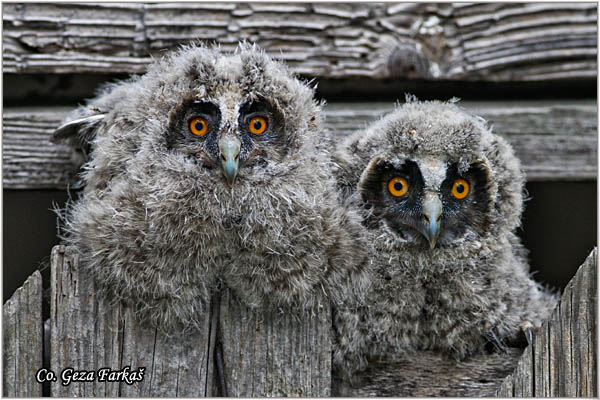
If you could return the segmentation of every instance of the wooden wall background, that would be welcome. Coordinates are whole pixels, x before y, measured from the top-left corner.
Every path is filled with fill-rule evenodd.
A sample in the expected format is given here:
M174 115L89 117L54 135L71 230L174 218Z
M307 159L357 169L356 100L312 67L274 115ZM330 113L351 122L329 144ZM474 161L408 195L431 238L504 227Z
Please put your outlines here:
M405 90L424 98L462 96L464 105L485 118L514 145L529 178L528 189L532 198L526 210L522 235L531 252L533 267L541 272L537 277L562 288L596 243L597 133L597 4L592 2L563 3L156 3L3 3L3 58L4 104L2 141L4 212L4 297L5 301L33 270L50 263L50 247L56 243L52 199L61 207L77 173L67 147L49 143L48 138L67 111L92 93L97 84L133 73L143 73L151 58L192 39L218 44L225 50L233 50L240 39L256 42L271 55L288 63L300 76L318 81L317 95L330 101L326 110L327 124L340 138L390 110L397 99L403 100ZM39 279L49 289L49 269L44 269Z

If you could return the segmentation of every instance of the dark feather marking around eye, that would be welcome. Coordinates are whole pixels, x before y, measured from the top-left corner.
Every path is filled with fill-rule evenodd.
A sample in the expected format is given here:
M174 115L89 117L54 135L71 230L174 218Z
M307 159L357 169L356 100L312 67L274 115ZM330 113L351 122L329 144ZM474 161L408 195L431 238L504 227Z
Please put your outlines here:
M373 226L383 219L394 229L400 230L402 225L415 226L421 212L421 204L419 200L422 196L423 188L423 180L418 165L411 160L407 160L398 168L383 159L373 160L358 186L365 208L371 211L371 215L364 225ZM389 180L397 176L401 176L407 179L409 187L407 195L399 198L395 197L388 193L387 187Z
M442 183L442 201L444 205L444 212L442 216L442 223L446 225L446 229L453 229L457 234L461 234L469 227L482 235L486 234L491 222L489 219L491 204L491 200L489 194L489 181L488 170L484 163L476 163L471 165L465 174L459 174L457 165L453 164L449 166L446 180ZM460 178L465 179L470 185L470 193L463 199L457 199L452 196L451 191L452 185L455 180Z
M215 129L219 126L221 117L220 111L217 105L208 100L198 100L191 97L187 97L175 107L169 116L169 121L166 135L166 144L168 149L172 149L176 144L181 143L181 144L193 142L198 140L198 138L192 138L189 133L188 120L197 115L201 115L206 116L211 128Z

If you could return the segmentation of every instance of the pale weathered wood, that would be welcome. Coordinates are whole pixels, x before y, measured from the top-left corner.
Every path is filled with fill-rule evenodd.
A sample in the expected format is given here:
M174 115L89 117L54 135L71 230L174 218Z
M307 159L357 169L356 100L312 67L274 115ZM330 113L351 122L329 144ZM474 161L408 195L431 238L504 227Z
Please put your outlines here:
M595 101L548 101L464 102L463 106L488 120L495 132L507 138L512 143L529 181L584 180L594 180L597 176L597 107ZM67 146L51 143L49 138L69 109L64 107L49 107L45 108L5 108L3 118L3 188L18 189L64 188L74 182L80 161ZM372 102L344 103L334 102L325 108L326 126L338 140L365 126L393 109L394 104L390 102Z
M200 397L206 395L208 370L212 365L209 361L208 341L210 325L206 324L205 330L185 335L168 337L156 330L140 326L124 306L107 306L97 295L94 285L79 268L78 255L73 247L55 246L52 253L51 278L52 291L51 306L51 369L58 375L58 380L51 385L51 394L55 397L91 396L98 397L134 396L141 397L157 396L164 397L187 396ZM90 382L74 382L67 386L61 385L61 374L68 367L78 370L96 371L97 376L99 368L109 368L117 372L128 366L132 372L145 367L143 380L129 385L124 382L100 382L97 378Z
M220 315L220 335L222 339L226 383L228 396L237 397L329 397L331 392L331 312L328 302L322 302L314 311L299 315L294 311L269 307L259 311L253 311L241 305L228 292L222 297Z
M188 41L217 42L226 50L233 50L240 39L255 42L275 57L286 61L296 72L310 76L334 78L367 77L379 79L394 78L422 78L434 80L511 81L542 81L560 79L596 79L597 7L595 3L568 3L217 3L186 4L112 3L61 4L43 3L3 3L3 64L5 73L115 73L144 72L152 57Z
M513 371L522 353L522 349L512 348L507 348L507 352L490 354L478 355L461 362L443 356L434 352L420 352L395 362L374 362L358 377L358 381L353 386L338 378L334 380L332 392L334 396L353 397L480 397L493 396L504 378Z
M3 384L2 393L4 397L42 397L42 385L36 381L36 373L42 366L43 334L42 307L42 278L40 272L36 271L27 280L12 296L3 306L3 368L2 377Z
M204 327L200 332L166 335L155 329L140 325L124 305L108 305L98 297L94 284L80 267L78 254L73 247L56 246L52 251L51 278L52 291L51 308L51 370L57 374L57 381L51 384L51 396L75 397L194 397L215 396L219 394L215 369L214 352L217 340L221 343L225 368L225 382L231 396L328 396L331 388L331 316L329 306L324 304L312 313L302 317L294 313L285 314L273 307L256 312L239 305L226 291L221 301L206 314ZM118 372L126 367L135 372L144 367L143 380L130 385L124 382L111 383L98 381L98 370L105 367ZM61 373L69 367L77 371L96 371L95 379L90 382L74 382L67 386L62 385Z
M597 283L597 249L594 249L565 289L559 304L550 318L535 332L533 344L527 348L513 373L505 378L497 394L501 397L597 397Z

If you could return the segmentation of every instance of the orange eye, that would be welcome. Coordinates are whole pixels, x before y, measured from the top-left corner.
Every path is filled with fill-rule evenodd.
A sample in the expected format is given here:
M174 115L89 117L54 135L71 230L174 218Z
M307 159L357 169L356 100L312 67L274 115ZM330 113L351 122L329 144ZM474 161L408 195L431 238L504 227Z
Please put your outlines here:
M451 192L454 197L458 199L463 199L468 195L469 191L469 184L466 180L462 179L458 179L454 181Z
M249 128L250 132L254 134L259 135L263 134L266 130L267 128L268 122L267 118L261 116L252 117L249 123Z
M402 197L407 193L408 189L408 183L406 179L402 177L393 177L388 183L388 189L391 194L396 197Z
M189 121L189 129L191 133L197 136L201 136L205 135L208 131L208 124L205 118L201 117L195 117Z

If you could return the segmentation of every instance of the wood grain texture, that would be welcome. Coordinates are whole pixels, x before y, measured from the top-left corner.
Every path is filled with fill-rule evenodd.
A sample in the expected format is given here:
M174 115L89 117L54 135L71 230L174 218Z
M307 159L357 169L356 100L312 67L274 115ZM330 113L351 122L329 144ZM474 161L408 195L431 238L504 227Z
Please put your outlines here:
M42 397L42 385L36 381L36 373L42 366L43 334L42 309L42 278L40 272L36 271L27 280L12 296L3 306L3 363L2 380L3 384L2 393L4 397Z
M108 305L98 298L94 285L79 268L78 254L73 247L55 246L52 251L51 266L51 369L57 373L59 379L51 385L52 397L168 397L185 396L206 397L208 369L212 367L208 345L210 323L206 324L206 330L183 336L167 336L153 329L140 326L125 307ZM143 380L130 384L126 382L103 382L98 379L100 368L109 368L113 371L121 371L127 368L131 371L138 371L144 367ZM68 368L78 370L95 371L97 378L90 382L74 382L66 386L61 383L61 373Z
M206 312L204 328L199 332L166 334L139 324L130 311L124 305L108 305L99 297L94 284L80 268L78 252L72 247L54 246L51 257L51 369L57 373L59 379L51 384L51 395L55 397L211 397L219 395L214 358L217 341L222 345L225 370L225 381L230 395L238 397L329 396L331 385L331 313L327 304L303 318L271 308L256 313L237 303L226 291L221 301L215 300L210 312ZM101 367L115 371L144 371L143 380L135 382L103 382L99 379ZM78 371L94 371L96 378L89 382L75 382L63 386L61 376L68 367ZM41 366L41 346L39 352Z
M327 397L331 395L331 312L328 302L321 302L318 308L301 316L292 311L272 307L256 312L241 305L228 292L222 297L220 315L220 334L222 342L227 394L232 397Z
M396 362L372 362L366 370L361 373L358 381L353 385L346 383L338 377L334 378L332 391L334 396L350 397L486 397L493 396L505 377L513 371L522 353L522 349L508 348L506 353L501 353L478 355L464 361L458 362L433 352L419 352Z
M505 137L512 143L529 181L586 180L594 180L597 176L597 107L594 101L574 101L464 102L463 106L488 120L495 132ZM56 188L63 189L75 182L80 158L66 146L50 143L49 138L69 109L56 107L41 108L5 108L3 118L3 186L8 189L33 189ZM388 102L357 102L353 103L331 103L325 108L326 126L338 140L360 129L393 109L394 105Z
M519 361L516 370L504 380L497 393L498 397L587 397L592 398L598 396L597 379L597 249L594 249L565 289L559 304L550 318L535 332L533 343L528 347Z
M298 73L310 76L334 78L367 77L376 79L397 78L441 80L502 81L544 81L560 79L597 79L597 5L593 3L564 3L219 3L183 4L115 3L57 4L47 3L3 3L3 64L5 73L117 73L144 72L152 57L159 56L163 51L193 40L220 44L225 50L233 50L240 39L256 42L274 57L284 60Z

